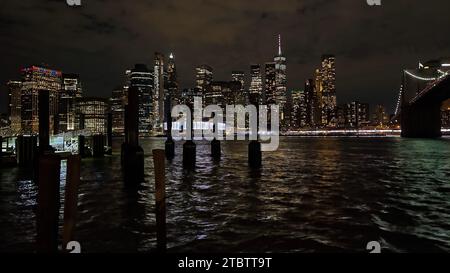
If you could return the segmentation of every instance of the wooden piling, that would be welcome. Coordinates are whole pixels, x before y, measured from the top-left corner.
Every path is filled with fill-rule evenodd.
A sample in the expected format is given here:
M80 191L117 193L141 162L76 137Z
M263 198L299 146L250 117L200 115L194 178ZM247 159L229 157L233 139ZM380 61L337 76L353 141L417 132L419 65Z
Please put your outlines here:
M189 170L195 169L196 163L196 145L193 140L188 140L184 143L183 148L183 167L186 169L191 169Z
M78 138L78 154L79 154L81 158L85 157L85 136L81 135L79 135Z
M64 219L63 236L63 249L67 249L66 248L67 243L73 240L73 231L75 227L76 223L77 210L78 198L78 190L80 182L81 163L81 159L80 155L73 155L68 157L67 164L66 184L65 189Z
M155 205L156 219L157 241L157 250L160 252L165 252L167 245L166 215L165 176L165 150L153 150L154 169L155 177Z
M220 161L221 157L221 145L220 141L215 138L214 138L211 143L211 155L215 161Z
M108 113L107 116L107 146L109 147L108 152L108 154L112 154L112 145L113 147L112 140L112 119L113 121L112 117L112 113Z
M165 143L165 155L168 160L170 160L174 159L175 155L175 143L172 137L168 137Z
M248 160L250 168L256 169L261 168L262 164L262 159L261 144L259 141L255 140L251 141L250 141L249 145L248 154Z
M53 154L44 154L39 157L38 190L37 229L37 250L41 253L55 253L58 249L58 223L59 219L60 197L59 188L60 190L60 158Z
M46 151L50 150L50 126L49 95L49 90L39 90L38 102L39 108L39 153L42 154Z

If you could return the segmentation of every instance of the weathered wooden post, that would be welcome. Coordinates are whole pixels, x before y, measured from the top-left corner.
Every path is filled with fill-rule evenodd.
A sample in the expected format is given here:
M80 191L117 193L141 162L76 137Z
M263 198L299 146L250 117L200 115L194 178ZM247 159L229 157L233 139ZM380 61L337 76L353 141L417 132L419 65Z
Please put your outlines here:
M167 245L166 214L166 210L165 177L165 150L153 150L154 169L155 175L155 205L156 219L157 241L157 250L160 252L165 252Z
M34 161L35 156L37 159L37 137L35 136L23 136L21 135L17 137L16 142L16 154L17 164L22 167L29 167L33 166L35 159Z
M175 156L175 143L172 137L172 127L171 106L171 98L170 94L166 97L165 106L165 112L167 127L167 139L165 143L165 155L168 160L172 160Z
M67 164L67 169L66 180L65 193L64 216L63 241L63 249L65 249L68 242L72 241L73 237L73 231L76 224L77 207L78 199L78 190L80 182L81 160L80 155L73 155L68 157Z
M82 159L83 158L85 157L85 136L81 135L79 135L78 138L78 153Z
M94 135L93 138L93 156L94 158L103 157L104 155L104 135L102 134L98 134L100 135Z
M215 138L211 141L211 155L215 161L220 161L221 157L221 145L220 141Z
M108 154L112 154L112 145L113 147L112 140L112 125L113 121L112 117L112 113L108 113L107 116L107 138Z
M261 144L259 141L255 140L251 141L250 141L249 145L248 156L249 166L254 169L261 168L262 164L262 159Z
M262 157L261 144L259 141L259 102L257 97L253 97L252 100L252 104L256 105L257 113L257 121L256 140L254 140L250 141L248 151L248 159L249 167L255 169L261 168L262 166Z
M126 129L127 129L125 141L122 147L122 164L125 182L126 183L134 185L138 184L144 180L144 151L139 145L139 128L138 111L139 107L138 96L138 89L135 87L131 87L128 92L128 104L126 107Z
M50 126L49 119L50 121L49 104L49 90L39 90L38 100L39 112L39 154L43 154L45 152L51 150L50 143Z
M57 252L58 248L58 226L60 202L60 159L57 155L51 154L44 154L39 157L38 190L37 229L37 240L38 252L45 253L50 253Z
M183 145L183 167L186 169L191 170L195 169L196 163L196 145L193 140L194 138L194 119L193 114L191 114L191 120L189 121L190 120L186 121L191 123L191 139L188 139ZM191 113L194 113L193 110L193 105L190 105Z

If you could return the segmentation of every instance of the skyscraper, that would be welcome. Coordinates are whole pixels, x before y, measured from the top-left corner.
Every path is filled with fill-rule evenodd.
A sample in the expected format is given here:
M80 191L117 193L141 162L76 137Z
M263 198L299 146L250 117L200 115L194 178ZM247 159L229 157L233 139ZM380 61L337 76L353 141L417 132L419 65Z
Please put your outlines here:
M49 98L50 132L55 132L55 116L58 112L58 104L59 92L61 91L62 79L62 75L61 71L54 70L42 67L34 66L21 69L22 75L22 91L21 100L22 104L21 109L21 113L22 133L35 134L39 132L39 108L38 103L39 91L44 90L49 91Z
M276 73L276 77L275 84L276 85L275 98L276 104L278 104L280 108L280 122L284 123L285 116L287 117L290 115L286 111L285 106L287 99L287 74L286 57L282 54L281 39L281 34L278 37L278 53L274 59Z
M322 119L323 97L323 86L321 69L316 69L314 77L314 85L313 106L313 122L315 127L321 127L323 123L322 124Z
M153 84L154 78L152 72L148 69L146 65L142 64L136 64L133 70L128 70L126 73L127 81L130 85L124 89L129 91L129 88L134 87L138 90L139 100L139 130L140 134L145 135L150 134L156 119L156 118L160 116L154 117L159 114L152 109L156 105L158 105L155 100L152 96L152 91L154 91Z
M76 119L75 106L75 98L79 98L82 97L82 87L79 75L75 74L62 74L62 87L59 98L59 132L65 132L75 130Z
M355 128L359 128L365 125L368 125L369 121L369 105L366 103L361 103L357 101L355 101L347 104L344 110L345 120L345 125L348 127Z
M196 68L196 87L200 92L201 95L202 93L203 101L205 104L205 99L207 95L207 93L211 91L211 84L213 80L213 68L207 65L201 65Z
M7 85L9 97L9 105L8 110L9 122L11 129L14 133L19 133L21 129L21 100L22 86L22 82L20 81L15 81L11 80L13 81L8 81Z
M314 108L315 100L314 102L315 90L315 85L314 80L310 79L308 79L305 83L305 100L304 98L305 104L305 112L306 112L305 116L306 120L305 122L305 126L313 126L314 124Z
M251 70L251 81L249 91L249 103L252 104L262 104L263 96L263 86L261 73L261 69L260 65L254 64L252 64L250 68Z
M262 104L276 104L278 103L277 98L277 93L276 95L277 90L276 81L277 74L276 69L276 64L272 62L265 64L265 87L264 89L265 99L262 100Z
M106 134L106 128L107 118L108 104L107 99L103 98L91 97L84 98L75 98L75 107L77 115L76 114L77 118L76 122L78 129L84 129L88 130L92 134ZM79 128L79 124L83 123L83 128ZM83 122L80 122L81 117L83 117Z
M304 90L293 90L291 96L292 94L292 111L290 121L291 119L291 126L289 126L293 129L301 129L306 127L307 125L307 103L306 99L305 92Z
M235 103L237 104L241 104L243 105L248 103L248 93L245 87L245 73L242 71L232 71L232 81L236 82L240 82L241 88L238 94L236 94L235 99Z
M122 87L118 87L113 89L111 98L110 99L110 103L112 118L112 131L114 135L122 136L124 134L125 120L125 106L127 103L127 95L126 90Z
M179 89L179 86L177 77L177 73L174 54L172 52L169 57L167 68L167 88L170 95L171 96L172 106L179 104L181 104L181 93Z
M165 86L164 85L165 81L164 76L164 55L160 53L156 52L154 60L154 69L153 76L154 78L152 106L153 106L153 130L156 132L162 132L163 128L164 112Z
M322 96L322 125L329 127L336 127L336 112L337 108L336 87L336 76L335 57L332 55L325 55L322 57L321 78L323 87Z

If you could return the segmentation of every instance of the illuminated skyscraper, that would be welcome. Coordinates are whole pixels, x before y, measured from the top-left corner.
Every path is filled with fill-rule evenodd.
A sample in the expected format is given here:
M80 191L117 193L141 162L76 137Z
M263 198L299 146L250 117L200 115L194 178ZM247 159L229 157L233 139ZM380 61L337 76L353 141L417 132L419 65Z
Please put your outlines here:
M171 98L172 107L178 104L181 104L181 91L180 93L177 77L177 73L174 54L173 56L172 52L169 57L167 68L167 88Z
M280 119L281 122L284 123L285 116L288 117L289 113L285 113L285 105L287 101L287 76L286 57L282 54L281 39L281 34L278 37L278 53L274 59L276 75L275 82L276 89L275 90L275 101L277 105L279 105L281 114ZM269 100L268 96L266 100Z
M336 76L335 57L332 55L325 55L322 57L321 78L323 87L322 96L322 125L329 127L336 127L336 112L337 108L336 87Z
M248 103L248 93L245 87L245 73L242 71L233 71L232 74L232 81L240 83L241 87L240 91L236 94L235 95L235 103L237 104L241 104L243 105Z
M211 84L213 80L213 70L210 66L206 65L201 65L196 68L196 87L200 92L203 98L203 102L205 103L207 94L211 91Z
M8 81L7 85L9 97L9 105L8 110L9 122L11 129L14 133L19 133L21 129L21 102L22 86L22 82L20 81Z
M293 90L291 96L292 94L292 103L291 124L291 128L294 129L301 129L306 127L307 125L307 103L306 99L305 92L304 90Z
M22 69L22 84L21 114L22 132L29 134L37 134L39 131L39 114L38 99L40 90L44 90L49 91L49 98L50 132L54 134L55 128L55 117L58 113L58 104L59 92L61 91L62 79L62 75L61 71L35 66L33 66Z
M272 62L270 63L266 63L265 66L265 88L264 90L265 98L262 103L270 105L271 104L277 104L277 100L276 91L277 90L276 81L277 74L276 73L276 64Z
M314 80L310 79L305 82L305 100L304 98L305 104L305 113L306 111L305 118L305 126L309 127L314 125L314 105L315 85Z
M227 105L233 105L238 104L237 100L241 99L238 95L241 91L241 83L238 81L215 81L211 83L211 90L206 93L205 100L205 105L213 105L211 104L218 105L224 107Z
M83 129L87 130L92 134L106 134L106 128L108 107L108 103L107 99L103 98L89 97L84 98L79 98L75 99L76 118L77 129ZM78 128L81 123L84 125L84 128ZM83 122L79 122L82 117Z
M76 119L75 106L75 98L79 98L82 97L82 87L79 75L75 74L62 74L62 87L59 98L59 132L65 132L75 130Z
M155 100L152 96L153 86L153 82L154 78L152 72L148 69L146 65L142 64L136 64L134 69L126 71L127 81L129 84L129 86L125 88L125 91L129 90L129 88L133 87L137 88L139 96L139 130L140 134L144 135L148 135L152 129L153 124L156 119L153 115L158 114L151 108L158 105Z
M374 115L373 113L372 124L375 126L382 128L388 125L389 121L389 116L386 111L384 106L380 105L376 105Z
M345 124L347 127L354 128L359 128L365 125L368 125L369 121L369 105L366 103L362 103L355 101L350 103L346 104L344 111L345 119Z
M261 73L261 69L260 65L254 64L252 64L250 70L251 68L251 81L249 91L249 103L252 104L262 104L263 100L263 85Z
M117 87L112 91L112 95L110 99L110 103L112 118L112 131L114 135L120 136L124 135L125 117L125 106L127 103L127 94L125 88L121 87Z
M165 81L164 76L164 55L157 52L156 54L155 52L153 77L154 77L153 84L154 82L153 91L152 105L153 119L153 132L162 132L163 128L164 112L165 86L164 85Z
M315 73L314 84L313 106L313 122L315 127L321 127L323 123L322 124L322 119L323 97L323 86L321 69L316 69Z

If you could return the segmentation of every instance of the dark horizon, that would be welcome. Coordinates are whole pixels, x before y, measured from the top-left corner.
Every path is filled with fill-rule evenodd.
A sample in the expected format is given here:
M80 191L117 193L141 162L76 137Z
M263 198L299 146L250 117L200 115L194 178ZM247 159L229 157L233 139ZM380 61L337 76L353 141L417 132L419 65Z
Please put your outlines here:
M263 1L257 5L240 1L203 1L199 0L179 3L175 1L153 2L137 1L129 2L82 1L83 7L71 8L63 1L6 1L0 11L0 41L4 58L0 73L0 111L6 111L7 94L5 85L8 80L18 78L20 68L27 65L45 63L64 72L80 74L85 94L89 96L109 97L113 88L123 84L124 72L136 63L152 64L154 52L174 53L180 81L180 89L194 86L194 70L196 65L205 63L214 67L214 80L230 80L232 70L243 70L248 79L250 64L270 62L277 51L277 35L282 34L283 53L287 58L288 89L303 89L305 80L313 76L314 69L318 67L323 54L335 54L337 62L337 96L339 104L355 100L386 106L388 112L393 112L398 93L402 68L415 68L418 62L449 56L450 36L435 37L435 30L446 25L446 12L450 7L450 2L441 0L433 1L434 5L403 0L383 2L381 7L368 6L365 0L351 1L283 1L279 2Z

